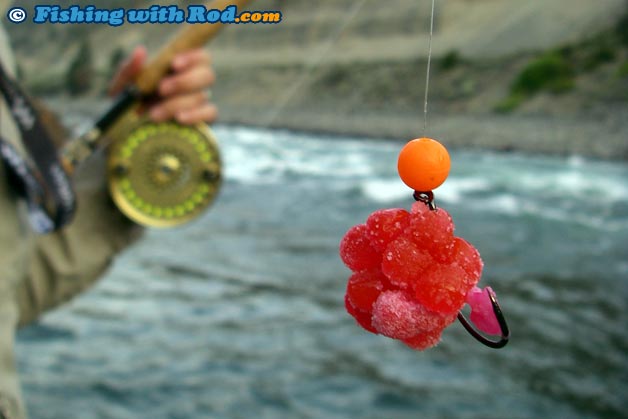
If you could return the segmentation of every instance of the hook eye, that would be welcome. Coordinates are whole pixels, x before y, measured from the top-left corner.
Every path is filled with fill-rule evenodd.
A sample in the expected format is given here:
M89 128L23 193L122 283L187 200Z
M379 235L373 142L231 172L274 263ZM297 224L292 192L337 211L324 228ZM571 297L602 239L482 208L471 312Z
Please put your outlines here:
M495 293L489 288L489 297L492 305L493 311L500 327L501 337L499 340L491 340L482 335L464 315L460 311L457 316L457 317L460 322L467 331L472 336L478 341L486 346L497 349L503 347L508 343L510 336L510 332L506 321L499 304L497 301Z
M413 194L413 198L417 201L425 203L429 208L431 210L435 210L437 209L436 205L434 201L434 195L432 191L425 191L427 192L419 191L415 190Z

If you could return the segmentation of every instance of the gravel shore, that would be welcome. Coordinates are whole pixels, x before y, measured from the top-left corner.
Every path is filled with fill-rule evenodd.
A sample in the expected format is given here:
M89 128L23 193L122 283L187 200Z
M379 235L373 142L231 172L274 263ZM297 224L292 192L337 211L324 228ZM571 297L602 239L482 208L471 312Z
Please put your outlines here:
M612 160L628 160L628 110L607 112L598 117L586 117L526 115L468 114L453 115L434 111L429 113L427 135L438 139L451 148L484 149L496 151L569 156L573 155ZM343 112L321 109L301 109L287 108L276 114L270 110L243 106L233 107L219 104L220 116L218 123L321 133L329 135L346 135L403 142L421 136L423 132L423 117L421 113ZM64 115L64 122L74 128L87 126L87 121L94 119L107 108L109 101L92 97L70 100L62 96L45 99L47 106L59 115Z
M513 151L537 154L574 155L613 160L628 160L628 113L614 113L598 119L588 118L481 114L475 115L467 114L457 115L433 113L429 113L427 135L438 139L451 148L477 148L508 152ZM258 110L240 108L232 109L221 107L221 122L306 131L390 139L404 141L421 136L423 132L423 114L404 114L360 113L346 114L330 111L285 110L271 119Z

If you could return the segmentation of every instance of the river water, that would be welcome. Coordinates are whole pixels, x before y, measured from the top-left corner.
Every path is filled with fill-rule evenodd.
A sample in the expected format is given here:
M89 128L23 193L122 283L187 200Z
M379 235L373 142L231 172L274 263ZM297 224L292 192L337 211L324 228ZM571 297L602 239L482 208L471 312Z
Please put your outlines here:
M225 126L215 128L224 152L226 182L216 203L201 219L176 230L151 230L137 245L120 257L106 277L95 288L20 332L17 347L25 397L32 418L594 418L616 418L628 416L628 167L622 163L462 151L452 151L452 174L436 194L437 203L452 213L457 233L474 244L484 257L485 269L481 284L491 285L498 295L513 334L509 345L498 351L478 344L456 322L445 331L440 346L418 353L392 340L363 331L343 309L343 294L349 272L338 259L338 243L346 230L380 207L410 207L412 193L398 180L395 170L400 143L319 136Z

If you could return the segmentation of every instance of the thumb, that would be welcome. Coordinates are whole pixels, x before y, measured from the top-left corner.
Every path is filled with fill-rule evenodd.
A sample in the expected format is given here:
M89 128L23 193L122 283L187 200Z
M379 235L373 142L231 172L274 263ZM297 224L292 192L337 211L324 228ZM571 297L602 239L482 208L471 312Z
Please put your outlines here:
M142 69L147 56L146 48L142 46L137 46L131 54L120 66L116 74L112 79L109 86L108 93L110 96L114 96L121 92L128 84L132 82Z

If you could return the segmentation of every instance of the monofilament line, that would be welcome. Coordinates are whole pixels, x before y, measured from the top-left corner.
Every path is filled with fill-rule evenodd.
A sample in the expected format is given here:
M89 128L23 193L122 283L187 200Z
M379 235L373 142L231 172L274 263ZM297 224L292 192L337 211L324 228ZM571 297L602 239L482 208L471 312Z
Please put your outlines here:
M354 20L368 0L356 0L342 18L341 23L331 35L325 39L323 45L317 51L310 55L310 60L305 63L305 68L296 82L291 85L277 102L277 104L262 124L263 127L269 127L284 110L293 97L308 83L315 72L320 67L324 60L329 58L330 53L335 46L337 42L347 28Z
M431 11L430 25L428 47L427 67L426 76L425 88L424 105L424 116L423 137L425 137L427 128L428 99L430 72L432 49L432 43L433 31L435 8L435 0L432 0Z

